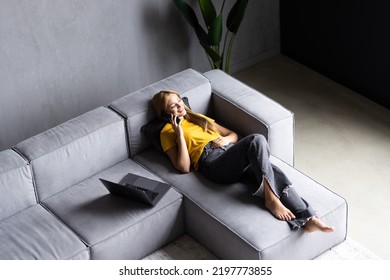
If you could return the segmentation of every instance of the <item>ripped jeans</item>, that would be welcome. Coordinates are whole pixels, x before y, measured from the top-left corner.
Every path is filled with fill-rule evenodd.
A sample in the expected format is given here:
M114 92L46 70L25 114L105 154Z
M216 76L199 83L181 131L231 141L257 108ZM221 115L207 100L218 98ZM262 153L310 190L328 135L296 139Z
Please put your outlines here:
M254 173L260 185L258 190L253 194L262 197L264 193L263 184L263 177L267 180L271 188L274 193L286 207L292 211L296 218L287 222L293 230L297 230L303 226L309 218L315 215L315 212L309 204L302 198L298 194L292 186L292 184L285 174L277 167L271 163L269 159L270 153L268 144L264 136L257 134L252 134L242 139L235 144L230 144L224 147L213 149L210 144L206 145L199 161L199 171L208 178L213 181L223 183L230 183L237 182L248 169Z

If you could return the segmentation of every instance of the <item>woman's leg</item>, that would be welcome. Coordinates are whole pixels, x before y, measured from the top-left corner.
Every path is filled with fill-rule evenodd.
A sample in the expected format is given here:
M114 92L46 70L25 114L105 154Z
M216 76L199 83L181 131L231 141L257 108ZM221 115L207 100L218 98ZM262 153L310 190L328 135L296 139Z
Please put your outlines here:
M280 169L270 163L269 158L269 149L267 141L262 135L256 134L252 134L242 139L227 149L222 148L214 149L207 147L204 152L206 156L202 158L199 167L199 171L212 180L223 183L230 183L238 181L249 167L253 171L259 183L263 185L263 178L265 178L269 184L274 194L279 198L285 188L292 184ZM263 193L262 188L260 193Z
M199 171L212 180L224 183L237 182L248 168L252 170L261 186L255 194L264 197L266 206L278 219L285 220L289 220L294 219L294 214L280 202L280 197L285 189L292 183L289 180L280 169L270 163L269 158L269 148L266 140L261 134L252 134L242 139L234 145L230 147L225 151L222 149L213 149L206 147L205 151L206 157L200 163Z
M297 192L291 187L286 189L279 199L274 195L266 180L264 183L264 188L265 206L273 215L279 219L287 222L293 230L297 230L303 227L305 231L309 233L319 231L330 233L334 231L334 227L327 225L315 216L315 212L307 202L297 194Z
M264 136L257 134L253 134L244 138L226 150L222 149L218 149L214 150L210 148L206 149L206 157L200 164L199 171L212 180L224 183L230 183L238 181L247 169L251 168L260 183L260 187L254 194L265 198L265 207L277 218L288 222L293 229L301 228L315 213L307 203L302 199L299 196L291 186L290 181L280 169L270 163L269 158L270 154L268 144Z
M288 209L274 193L271 188L267 180L263 178L264 193L265 205L268 210L277 218L284 221L289 221L293 219L295 219L295 215L292 213L290 209Z

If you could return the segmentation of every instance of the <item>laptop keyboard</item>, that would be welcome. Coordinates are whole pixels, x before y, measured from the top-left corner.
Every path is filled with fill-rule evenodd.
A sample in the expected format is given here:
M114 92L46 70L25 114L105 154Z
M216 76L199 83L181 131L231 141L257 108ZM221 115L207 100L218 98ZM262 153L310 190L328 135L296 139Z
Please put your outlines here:
M151 201L153 201L158 194L158 193L148 190L143 190L144 193L148 196Z
M159 193L150 190L135 186L135 188L142 190L149 198L152 202L158 194Z

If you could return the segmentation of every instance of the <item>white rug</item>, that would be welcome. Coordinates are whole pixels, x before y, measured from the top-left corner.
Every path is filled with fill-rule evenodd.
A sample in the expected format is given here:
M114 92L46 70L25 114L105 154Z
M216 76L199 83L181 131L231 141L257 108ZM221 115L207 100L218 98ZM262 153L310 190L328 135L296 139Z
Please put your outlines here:
M144 258L144 260L215 260L219 259L188 235L184 235L166 246ZM316 258L316 260L379 260L380 258L363 246L356 242L348 238L347 240Z

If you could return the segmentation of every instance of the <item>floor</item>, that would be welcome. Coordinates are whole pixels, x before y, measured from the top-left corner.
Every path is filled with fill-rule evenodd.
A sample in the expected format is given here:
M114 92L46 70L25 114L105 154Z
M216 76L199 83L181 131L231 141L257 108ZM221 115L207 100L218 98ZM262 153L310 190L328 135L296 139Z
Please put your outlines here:
M218 258L187 234L184 234L172 242L149 255L142 259L144 260L218 260ZM314 260L379 260L382 259L363 246L348 237L346 241L332 248L316 258Z
M386 199L390 196L390 110L375 103L283 55L277 55L252 67L233 74L233 76L270 97L293 112L295 116L295 168L301 171L345 198L349 206L348 236L363 245L381 258L390 259L390 240L388 236L390 232L390 206Z

